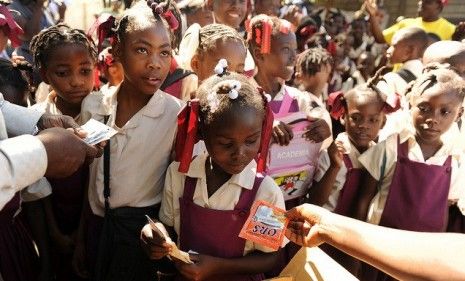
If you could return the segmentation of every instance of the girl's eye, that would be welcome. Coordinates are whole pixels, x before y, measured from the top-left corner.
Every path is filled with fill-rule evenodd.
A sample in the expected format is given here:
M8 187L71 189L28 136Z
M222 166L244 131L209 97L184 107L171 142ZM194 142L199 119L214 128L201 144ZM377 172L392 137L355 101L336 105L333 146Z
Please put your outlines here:
M290 48L286 47L282 49L284 53L289 53L290 52Z
M59 77L63 77L67 75L67 72L65 71L58 71L54 73Z
M451 113L452 112L447 109L442 109L441 111L441 115L447 115Z
M171 56L171 52L169 51L162 51L161 54L162 57L167 57Z
M361 118L359 117L361 116L355 115L350 117L354 122L359 122Z
M379 119L375 118L369 120L371 121L369 122L374 123L378 123L379 121Z
M246 145L252 145L256 143L258 139L255 139L251 140L246 140Z
M137 53L143 54L147 54L148 52L146 48L137 48Z
M231 146L234 145L230 142L219 142L220 145L227 148L233 147Z
M92 73L92 70L90 69L82 69L81 72L83 75L88 75Z

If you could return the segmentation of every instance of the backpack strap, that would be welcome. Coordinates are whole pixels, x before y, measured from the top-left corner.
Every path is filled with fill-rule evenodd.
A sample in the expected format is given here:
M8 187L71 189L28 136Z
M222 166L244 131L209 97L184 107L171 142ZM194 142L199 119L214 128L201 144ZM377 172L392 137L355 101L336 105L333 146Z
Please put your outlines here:
M178 68L173 71L173 72L169 74L165 80L160 88L162 90L163 90L172 85L178 81L194 73L191 71L179 68Z
M397 73L407 84L417 79L417 77L410 71L408 69L402 68L402 69L397 72Z

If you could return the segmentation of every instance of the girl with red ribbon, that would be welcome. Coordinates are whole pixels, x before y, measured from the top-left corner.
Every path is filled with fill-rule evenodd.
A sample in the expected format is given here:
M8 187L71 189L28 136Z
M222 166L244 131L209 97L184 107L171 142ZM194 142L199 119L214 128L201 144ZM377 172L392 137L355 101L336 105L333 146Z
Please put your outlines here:
M191 256L194 264L176 263L180 274L179 280L263 280L263 272L272 268L276 260L276 254L270 249L238 237L240 231L247 218L252 202L256 200L265 200L283 209L284 203L282 193L270 177L261 174L265 167L268 146L270 141L273 117L268 106L267 100L245 76L238 74L218 71L225 66L220 63L217 68L218 74L207 79L199 88L197 94L198 100L191 100L179 115L176 148L177 162L172 163L168 169L160 214L160 219L171 231L173 241L178 237L181 250L199 253ZM170 252L170 246L162 243L156 233L147 224L141 235L143 244L152 258L158 259ZM193 145L200 139L204 140L207 152L192 158Z
M358 160L369 148L375 145L379 132L386 122L385 115L400 108L400 100L398 96L387 98L375 85L379 72L368 83L357 87L346 93L338 92L331 94L328 101L332 117L342 123L345 127L345 132L339 134L334 142L321 154L317 170L309 197L311 203L322 206L330 210L343 215L355 218L358 205L357 195L360 190L365 170ZM355 275L359 264L352 259L331 247L326 245L321 247L334 259Z

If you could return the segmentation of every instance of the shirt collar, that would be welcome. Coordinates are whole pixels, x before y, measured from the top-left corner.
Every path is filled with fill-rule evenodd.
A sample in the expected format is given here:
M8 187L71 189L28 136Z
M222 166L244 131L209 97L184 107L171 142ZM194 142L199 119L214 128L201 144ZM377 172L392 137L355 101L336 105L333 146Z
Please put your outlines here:
M443 142L443 144L441 148L434 154L434 158L435 157L450 155L459 157L462 153L460 150L453 145L453 142ZM409 141L409 145L408 145L410 149L415 146L419 145L416 140L415 135L415 131L413 127L411 128L407 128L401 131L399 134L400 143L404 143L405 141Z
M141 114L148 117L155 118L163 114L165 109L166 97L166 93L160 90L157 90L150 99L148 103L140 110ZM104 95L100 108L100 113L103 115L107 115L115 111L116 113L117 101L117 95L120 89L121 84L113 89L109 89Z
M344 133L341 133L337 136L335 141L337 141L341 143L344 149L345 153L346 154L350 154L352 153L356 155L360 155L360 153L356 147L354 146L350 140L348 135L347 132L342 132ZM372 140L369 144L369 148L377 144L373 141Z
M234 184L239 186L243 188L251 190L253 187L255 180L256 172L256 168L257 164L253 159L244 169L241 173L233 175L228 181L229 184ZM206 176L205 164L209 157L207 153L203 153L194 158L191 163L188 171L186 174L186 176L194 178L205 178Z
M415 60L410 60L404 63L402 67L403 68L408 70L414 74L417 77L421 76L424 66L421 60L417 59L413 59Z

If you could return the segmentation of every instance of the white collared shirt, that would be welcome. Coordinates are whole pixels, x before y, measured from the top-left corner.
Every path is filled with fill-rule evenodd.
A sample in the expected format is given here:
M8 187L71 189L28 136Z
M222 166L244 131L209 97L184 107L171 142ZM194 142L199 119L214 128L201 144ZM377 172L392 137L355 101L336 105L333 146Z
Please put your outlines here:
M347 167L344 165L342 165L337 174L334 186L330 195L327 202L322 206L331 211L333 211L338 201L339 195L346 181L347 177ZM352 162L353 168L360 168L364 169L363 165L357 160L361 154L357 149L351 142L347 133L343 132L338 135L335 141L341 143L344 149L345 153L349 158ZM315 181L319 182L323 177L331 165L329 155L326 148L320 155L318 168L315 174L314 179ZM372 141L369 145L369 147L373 147L376 143Z
M118 88L114 92L105 94L99 93L93 93L86 97L82 105L81 118L84 123L91 118L103 122L104 116L109 115L108 125L119 132L110 141L110 183L111 195L109 199L111 208L126 207L147 207L161 202L166 169L170 163L170 157L177 129L177 115L181 108L182 102L160 90L155 93L144 107L138 112L121 128L115 125ZM96 215L103 216L104 212L103 179L103 157L95 160L90 167L89 200L92 210Z
M243 188L252 189L255 180L256 170L256 163L253 159L240 174L234 175L212 195L208 197L206 178L205 165L208 156L206 153L200 155L193 159L188 172L185 174L178 172L179 162L173 162L168 169L166 177L162 203L159 216L161 221L165 224L174 228L179 238L180 230L180 209L179 198L183 196L186 175L193 178L197 178L196 188L193 197L193 201L196 205L217 210L233 210L239 200ZM284 199L281 191L272 178L266 176L263 180L256 194L255 200L264 200L282 209L285 209ZM264 246L248 241L246 241L244 252L245 255L255 250L259 250L263 252L272 252L272 250Z
M410 160L431 165L443 165L449 156L452 155L452 161L451 184L449 192L449 204L457 203L458 200L465 197L465 176L464 154L458 150L451 144L446 143L430 158L425 160L419 144L417 142L412 132L408 130L404 130L400 134L392 135L367 151L359 157L359 161L376 180L381 181L380 190L373 199L370 205L368 214L367 221L374 224L379 224L381 217L393 178L397 160L397 147L398 135L401 143L408 141L409 150L408 155ZM386 162L384 176L381 175L381 170L384 153L386 154Z

